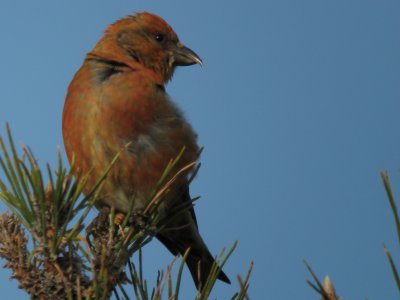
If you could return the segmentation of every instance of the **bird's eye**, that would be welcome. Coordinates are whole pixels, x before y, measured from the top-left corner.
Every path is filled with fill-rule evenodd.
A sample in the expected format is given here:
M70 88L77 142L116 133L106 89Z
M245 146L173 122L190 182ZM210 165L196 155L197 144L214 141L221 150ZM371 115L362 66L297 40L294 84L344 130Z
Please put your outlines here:
M155 37L156 41L160 42L160 43L164 41L165 37L163 34L159 33L158 33L154 35L156 36Z

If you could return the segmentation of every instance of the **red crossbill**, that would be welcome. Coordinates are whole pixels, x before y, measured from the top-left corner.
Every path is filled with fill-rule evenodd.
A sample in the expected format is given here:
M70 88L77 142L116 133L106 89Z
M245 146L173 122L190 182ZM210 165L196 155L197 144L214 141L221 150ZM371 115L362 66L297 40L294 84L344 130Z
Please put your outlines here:
M198 159L199 148L196 141L196 134L179 109L170 99L165 90L165 85L171 78L177 66L202 65L202 61L197 54L182 44L173 30L162 18L147 12L142 12L122 19L110 25L91 52L87 54L82 66L77 72L69 86L64 108L62 129L67 156L70 162L74 156L76 168L83 173L92 172L87 185L88 191L99 180L117 153L129 143L128 147L123 150L104 182L97 207L107 206L113 207L119 212L126 213L133 203L134 209L143 209L148 203L154 189L169 161L174 158L185 148L182 156L175 167L176 171ZM190 246L191 250L186 262L197 288L204 284L212 266L214 259L200 235L193 207L172 219L169 230L162 231L156 236L174 255L183 254ZM189 195L188 176L183 176L173 184L159 209L160 213L168 215L179 205L191 200ZM221 271L218 278L223 281L229 283L228 277Z

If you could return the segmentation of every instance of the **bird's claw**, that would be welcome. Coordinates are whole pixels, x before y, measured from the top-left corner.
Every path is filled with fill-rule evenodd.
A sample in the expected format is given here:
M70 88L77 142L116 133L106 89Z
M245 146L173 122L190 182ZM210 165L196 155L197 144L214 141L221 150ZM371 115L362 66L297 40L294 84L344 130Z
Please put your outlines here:
M142 208L138 208L133 210L129 218L128 223L131 227L135 228L138 231L142 231L152 234L150 233L156 232L156 230L155 226L151 225L149 219L149 215L145 214Z

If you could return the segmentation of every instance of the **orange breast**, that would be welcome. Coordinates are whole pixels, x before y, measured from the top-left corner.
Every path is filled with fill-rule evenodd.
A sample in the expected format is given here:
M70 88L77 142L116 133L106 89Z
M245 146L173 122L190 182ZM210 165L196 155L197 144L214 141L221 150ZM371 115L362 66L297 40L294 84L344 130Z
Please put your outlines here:
M75 166L83 173L92 172L86 191L90 190L107 168L114 157L126 144L130 143L129 147L124 150L106 180L102 193L103 201L110 205L114 204L118 210L124 211L135 196L142 205L146 200L160 178L166 166L170 160L176 157L183 147L187 147L175 171L197 159L198 150L195 134L180 112L169 99L157 80L150 73L126 69L111 76L102 82L97 79L98 66L85 62L84 66L78 71L69 87L63 114L63 134L67 155L70 161L75 155Z

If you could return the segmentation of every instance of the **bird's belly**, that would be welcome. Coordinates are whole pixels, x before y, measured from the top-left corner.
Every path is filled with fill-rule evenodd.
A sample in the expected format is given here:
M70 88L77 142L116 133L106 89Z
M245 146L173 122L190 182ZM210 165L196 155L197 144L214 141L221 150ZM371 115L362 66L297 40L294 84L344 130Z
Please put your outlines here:
M114 140L112 144L108 143L104 143L105 138L101 138L101 132L98 133L99 139L93 143L91 158L95 156L98 164L104 164L104 161L111 161L121 150L115 163L106 179L101 196L101 202L114 207L119 211L125 212L133 205L133 209L144 208L148 205L151 200L152 195L156 194L156 188L169 162L177 157L184 147L184 153L174 168L166 178L162 184L164 184L178 171L183 167L197 159L197 151L196 136L192 131L190 126L183 121L179 126L167 124L160 120L149 126L139 134L132 136L128 134L124 135L124 131L116 132L114 136L119 138ZM186 175L177 181L176 186L171 188L174 194L174 188L178 189L180 184L186 180ZM97 177L102 176L98 172Z

